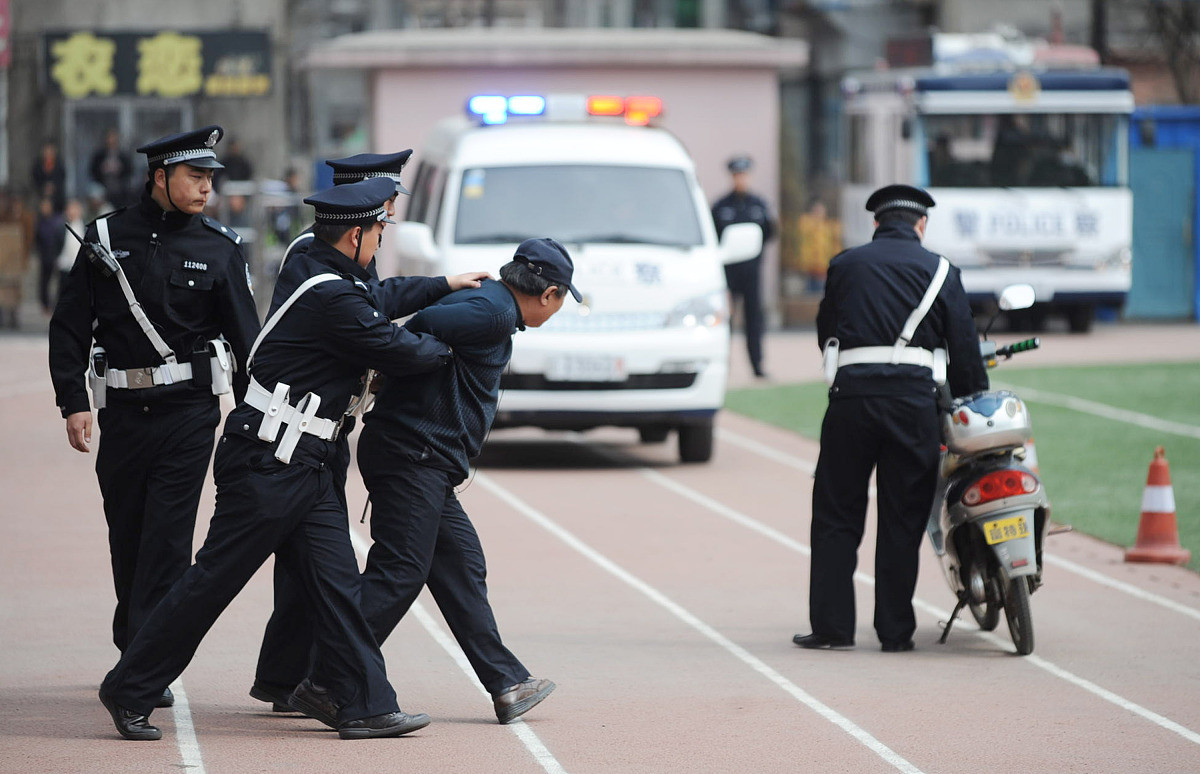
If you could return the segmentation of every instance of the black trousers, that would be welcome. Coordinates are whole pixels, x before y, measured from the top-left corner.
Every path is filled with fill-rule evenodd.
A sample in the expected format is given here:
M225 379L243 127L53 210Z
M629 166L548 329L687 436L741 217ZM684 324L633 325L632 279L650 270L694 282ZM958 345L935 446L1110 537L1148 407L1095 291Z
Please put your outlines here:
M911 602L917 580L919 548L934 494L940 442L939 418L933 393L913 396L832 397L822 424L820 453L814 480L809 603L812 632L836 639L855 639L855 599L853 579L868 506L868 482L873 468L877 473L878 528L875 561L875 630L882 643L909 641L917 625Z
M108 526L111 561L117 603L113 621L113 642L122 652L154 608L190 565L196 514L213 447L215 429L220 419L220 406L215 398L202 404L166 407L114 404L99 411L100 438L95 466Z
M374 541L363 576L362 611L381 644L411 607L426 584L450 629L485 689L493 695L530 677L527 668L503 645L487 595L485 558L477 533L454 493L451 473L411 462L390 448L384 433L368 425L359 437L359 466L372 500L371 534Z
M762 304L761 257L724 266L728 286L735 303L741 298L747 348L749 359L755 373L760 374L763 369L762 341L764 332L764 316Z
M192 565L155 609L103 683L102 690L121 706L148 715L162 691L185 669L207 631L272 552L302 584L326 670L324 683L341 705L338 719L342 722L397 711L396 697L386 677L383 659L356 603L360 577L348 533L347 516L328 467L333 458L283 464L275 460L270 447L255 440L229 435L223 436L213 464L217 490L216 509L204 544Z
M276 560L273 572L274 608L265 630L256 671L255 682L288 693L312 671L315 654L313 650L314 637L313 624L307 610L306 600L302 584L285 563ZM350 459L348 436L342 435L336 442L335 456L329 467L337 493L346 509L345 491Z

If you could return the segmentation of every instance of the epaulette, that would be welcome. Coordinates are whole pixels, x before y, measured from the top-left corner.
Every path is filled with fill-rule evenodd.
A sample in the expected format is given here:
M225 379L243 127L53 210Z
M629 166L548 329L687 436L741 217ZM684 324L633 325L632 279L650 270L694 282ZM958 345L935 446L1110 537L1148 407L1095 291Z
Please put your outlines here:
M201 220L204 225L216 232L227 238L235 244L241 244L242 240L240 236L233 229L226 226L207 215L201 214Z

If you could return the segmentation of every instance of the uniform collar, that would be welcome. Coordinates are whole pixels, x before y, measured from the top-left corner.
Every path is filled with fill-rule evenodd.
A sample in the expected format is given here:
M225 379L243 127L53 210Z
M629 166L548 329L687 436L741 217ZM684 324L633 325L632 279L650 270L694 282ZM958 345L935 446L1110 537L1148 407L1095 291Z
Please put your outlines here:
M343 254L331 245L315 236L307 253L309 257L330 268L337 272L365 282L371 279L370 272Z
M880 225L875 231L873 235L873 239L889 238L892 239L906 239L920 242L920 238L913 227L908 225L896 222L891 222Z
M513 291L503 282L498 281L499 283L509 295L511 297L516 314L517 319L516 324L517 329L523 331L527 329L525 325L520 305ZM484 280L485 283L494 281L496 280Z
M163 223L171 227L181 227L190 223L194 216L178 211L165 211L153 198L150 194L150 187L148 183L144 188L138 204L139 211L148 219L156 223Z

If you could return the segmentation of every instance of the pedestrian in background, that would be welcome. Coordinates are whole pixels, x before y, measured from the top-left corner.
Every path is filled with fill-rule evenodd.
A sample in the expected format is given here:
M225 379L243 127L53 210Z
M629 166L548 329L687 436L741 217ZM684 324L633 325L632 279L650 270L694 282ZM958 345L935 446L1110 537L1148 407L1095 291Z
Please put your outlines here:
M813 484L809 610L812 633L792 638L801 648L851 649L856 641L854 575L866 517L869 478L876 471L878 526L875 560L875 603L874 626L884 652L911 651L916 624L912 603L918 568L918 552L935 491L940 438L937 386L947 381L954 397L988 388L988 379L980 355L975 326L958 269L920 245L934 200L923 189L893 184L871 194L866 208L874 213L876 229L871 243L844 251L831 261L817 319L818 342L826 359L826 377L832 381L820 438L821 447Z
M47 140L43 144L39 157L32 166L31 177L35 199L50 198L55 212L60 212L65 208L66 194L66 179L65 170L61 160L58 147L53 141Z
M66 233L64 226L64 215L54 209L52 200L47 197L40 200L34 240L39 260L38 284L40 301L44 314L49 316L53 308L50 290L51 283L57 271L59 258L64 249Z
M103 145L94 152L89 162L89 172L91 180L103 188L107 201L116 206L123 206L127 200L132 166L129 155L121 149L119 132L113 127L106 131Z
M724 266L727 282L733 301L741 303L748 356L755 376L762 378L766 376L763 363L764 315L762 293L762 252L753 258ZM765 201L750 191L749 183L752 160L747 156L738 156L729 160L727 167L731 175L732 191L717 201L711 210L719 239L727 225L749 222L758 224L762 228L764 245L775 236L776 223Z

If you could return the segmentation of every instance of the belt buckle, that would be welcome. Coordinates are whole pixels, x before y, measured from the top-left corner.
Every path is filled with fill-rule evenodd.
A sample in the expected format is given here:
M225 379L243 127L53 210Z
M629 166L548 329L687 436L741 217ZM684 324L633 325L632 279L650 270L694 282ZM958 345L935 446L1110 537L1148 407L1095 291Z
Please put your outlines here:
M132 375L133 379L132 388L139 388L150 387L154 385L153 376L153 367L145 367L143 368L133 369Z
M342 429L348 414L344 413L335 424L334 430L329 440L333 442L337 441L341 434Z

